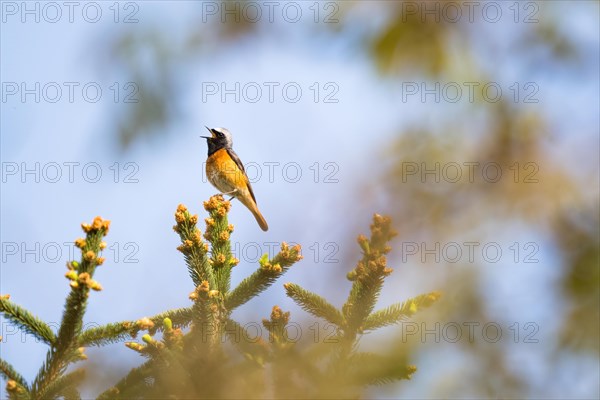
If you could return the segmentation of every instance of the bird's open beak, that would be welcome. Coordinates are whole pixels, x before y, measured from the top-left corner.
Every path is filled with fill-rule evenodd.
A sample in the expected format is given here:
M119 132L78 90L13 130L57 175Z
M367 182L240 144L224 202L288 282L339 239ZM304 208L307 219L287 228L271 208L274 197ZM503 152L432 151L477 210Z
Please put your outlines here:
M211 136L199 136L202 138L209 139L214 137L214 135L211 129L205 126L205 127L211 134Z

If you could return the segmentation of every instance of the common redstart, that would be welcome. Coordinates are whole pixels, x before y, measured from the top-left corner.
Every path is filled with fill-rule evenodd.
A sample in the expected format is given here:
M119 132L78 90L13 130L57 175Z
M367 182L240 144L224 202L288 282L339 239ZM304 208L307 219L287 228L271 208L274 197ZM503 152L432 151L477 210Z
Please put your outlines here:
M224 128L207 128L212 136L200 136L207 139L208 149L208 156L206 164L206 171L208 179L212 185L224 194L229 195L236 198L250 210L254 216L260 227L264 231L268 231L268 226L266 221L258 209L255 197L250 183L245 171L244 165L232 148L232 137L230 132Z

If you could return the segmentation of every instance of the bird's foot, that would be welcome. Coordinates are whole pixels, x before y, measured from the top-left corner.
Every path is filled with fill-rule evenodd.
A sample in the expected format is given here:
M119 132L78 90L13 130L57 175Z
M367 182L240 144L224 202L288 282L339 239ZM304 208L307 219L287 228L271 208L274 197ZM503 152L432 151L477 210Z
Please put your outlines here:
M234 199L236 194L238 193L238 189L234 189L233 191L221 193L223 195L231 195L231 198L230 196L229 201L233 200Z

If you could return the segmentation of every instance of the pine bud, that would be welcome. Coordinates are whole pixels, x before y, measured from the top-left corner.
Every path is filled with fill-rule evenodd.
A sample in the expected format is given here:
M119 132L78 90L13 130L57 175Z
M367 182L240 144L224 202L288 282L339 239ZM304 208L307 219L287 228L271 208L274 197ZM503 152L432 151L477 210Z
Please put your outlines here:
M9 381L8 379L6 386L6 390L10 392L15 391L17 388L17 382L11 379Z
M76 271L74 270L69 270L65 275L66 278L72 281L74 281L78 279L78 275Z
M268 253L264 253L259 260L259 264L261 267L265 267L268 262Z
M148 317L144 317L137 321L136 320L136 325L140 328L138 329L145 330L150 329L154 327L154 322L149 319Z
M228 240L230 236L228 231L224 231L219 234L219 239L223 241L227 241Z
M152 337L152 336L148 334L144 334L142 337L142 339L145 343L150 344L154 343L155 341Z
M410 313L413 314L417 312L418 308L416 304L417 303L411 302L411 304L409 308Z
M90 280L92 281L89 284L89 288L95 291L99 291L103 290L103 288L100 283L94 280Z
M87 360L88 358L86 354L84 353L85 349L85 347L79 347L78 350L78 356L80 360Z
M135 342L126 342L125 345L126 346L136 351L141 352L145 349L145 346L139 343Z
M361 235L363 234L359 235L357 241L364 253L364 254L368 255L370 252L369 242L365 235Z

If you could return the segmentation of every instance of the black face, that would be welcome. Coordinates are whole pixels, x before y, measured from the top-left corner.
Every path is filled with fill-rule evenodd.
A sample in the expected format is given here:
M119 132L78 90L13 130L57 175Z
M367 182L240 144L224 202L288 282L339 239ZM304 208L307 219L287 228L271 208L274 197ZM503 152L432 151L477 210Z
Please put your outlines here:
M211 137L201 136L207 140L208 148L208 156L212 155L212 154L221 149L227 147L227 137L221 132L207 127L212 136Z

